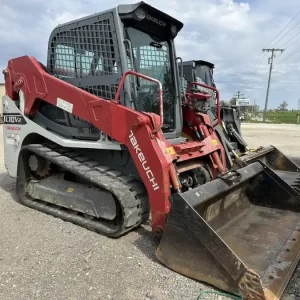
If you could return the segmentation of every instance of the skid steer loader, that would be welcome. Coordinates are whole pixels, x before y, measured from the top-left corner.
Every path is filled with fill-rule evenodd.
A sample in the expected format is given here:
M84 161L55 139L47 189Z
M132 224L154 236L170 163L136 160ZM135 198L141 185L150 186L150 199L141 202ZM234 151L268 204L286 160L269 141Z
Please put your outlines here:
M214 129L220 121L220 117L213 123L207 114L197 111L190 103L199 93L191 91L186 102L182 103L174 40L183 26L182 22L143 2L130 5L124 5L61 25L54 29L49 38L47 65L43 65L33 57L25 56L10 59L4 71L6 94L3 98L5 165L10 176L16 177L16 190L20 203L95 231L106 236L117 238L138 227L151 217L152 233L161 239L156 252L157 258L168 267L179 273L249 299L272 299L280 297L299 259L300 252L299 195L260 160L234 171L228 171L223 147ZM216 88L211 88L215 93L219 104L219 94Z
M200 112L208 113L213 123L216 119L219 108L221 121L215 128L216 133L222 143L225 152L227 165L227 169L237 169L250 163L259 160L268 165L281 179L286 181L296 192L300 193L300 178L299 167L280 151L280 150L273 146L265 147L260 147L256 149L250 149L246 142L242 136L240 114L238 107L234 106L222 105L218 108L215 95L211 89L198 86L193 86L191 82L199 82L212 87L216 87L213 75L214 64L201 60L191 60L179 64L180 68L180 76L185 83L182 87L184 88L184 92L190 92L186 90L189 84L191 88L197 89L198 95L197 100L195 105Z
M227 167L230 168L233 166L233 160L248 149L246 143L242 137L241 130L240 111L236 106L220 105L220 114L221 122L214 128L223 145L226 155ZM181 62L177 65L180 67L180 76L182 84L182 92L186 94L188 85L194 82L198 82L216 88L216 85L214 79L213 72L215 65L209 62L202 60L191 60L189 61ZM215 122L217 117L217 112L216 95L212 90L199 86L193 86L192 88L197 90L198 94L198 98L194 105L200 111L208 114L213 122Z

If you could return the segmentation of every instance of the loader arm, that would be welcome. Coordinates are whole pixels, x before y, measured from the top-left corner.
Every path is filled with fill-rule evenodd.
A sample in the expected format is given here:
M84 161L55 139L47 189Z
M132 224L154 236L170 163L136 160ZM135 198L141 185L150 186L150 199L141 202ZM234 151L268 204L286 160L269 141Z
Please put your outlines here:
M161 121L159 116L152 114L151 115L138 112L121 105L114 101L107 101L82 90L51 75L44 71L37 60L32 57L25 56L8 61L8 67L4 72L6 80L6 88L7 94L12 100L17 100L18 90L21 89L24 93L26 99L24 109L25 115L29 116L34 115L38 102L43 100L67 110L76 116L94 125L113 139L126 146L128 149L143 181L147 190L151 208L154 231L163 229L170 206L169 200L170 192L170 173L174 167L172 163L173 158L167 151L169 145L163 138L161 131L158 131L155 135L151 132ZM59 106L61 102L65 104L65 107Z

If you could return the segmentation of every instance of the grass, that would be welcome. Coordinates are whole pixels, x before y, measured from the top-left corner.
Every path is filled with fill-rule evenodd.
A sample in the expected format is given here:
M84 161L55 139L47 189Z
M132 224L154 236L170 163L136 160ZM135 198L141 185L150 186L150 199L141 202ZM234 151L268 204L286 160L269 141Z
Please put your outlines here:
M297 111L291 112L293 111L288 111L286 112L268 112L267 115L268 122L274 123L297 124ZM251 122L257 123L261 123L262 122L255 121L249 121ZM244 120L247 122L249 122L248 120Z

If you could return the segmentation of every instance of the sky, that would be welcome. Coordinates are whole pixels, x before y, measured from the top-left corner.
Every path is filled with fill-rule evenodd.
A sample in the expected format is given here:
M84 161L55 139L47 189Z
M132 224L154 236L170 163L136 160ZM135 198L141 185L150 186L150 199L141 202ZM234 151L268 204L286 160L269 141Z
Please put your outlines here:
M270 91L268 108L276 108L283 101L288 101L288 109L297 109L300 96L300 14L296 15L300 9L299 0L250 0L246 1L228 0L189 0L188 2L180 0L148 0L147 3L161 10L178 19L184 23L184 27L175 40L177 55L185 60L200 59L209 61L215 64L215 79L222 100L229 100L240 91L245 98L249 98L263 109L265 101L269 67L268 60L270 53L262 52L262 48L286 48L283 53L278 53L275 58ZM110 0L17 0L0 0L0 67L1 71L5 68L9 59L24 55L33 56L46 65L48 38L53 28L59 24L81 17L108 9L124 3L134 3L138 1ZM4 80L1 73L0 82Z

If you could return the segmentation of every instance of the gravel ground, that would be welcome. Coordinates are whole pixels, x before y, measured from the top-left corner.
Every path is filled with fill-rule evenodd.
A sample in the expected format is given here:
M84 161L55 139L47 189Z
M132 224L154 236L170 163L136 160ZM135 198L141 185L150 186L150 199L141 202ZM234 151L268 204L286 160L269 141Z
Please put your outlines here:
M246 141L249 146L255 148L259 146L267 146L272 145L276 147L286 155L297 158L298 156L300 159L300 126L291 124L263 124L247 123L242 124L242 132L244 137Z
M0 126L0 210L0 300L18 300L45 299L50 300L115 299L122 300L133 299L196 300L201 290L211 290L211 288L175 273L159 264L154 254L154 241L151 237L150 226L145 226L117 240L107 238L80 227L22 206L15 201L14 180L7 175L3 163L3 153L2 126ZM262 145L274 144L291 156L297 157L300 145L298 126L272 125L247 125L243 126L244 135L250 146L255 147ZM298 272L292 280L289 287L289 295L300 297L300 266ZM219 299L223 297L210 295L203 299ZM275 138L267 137L271 132Z

